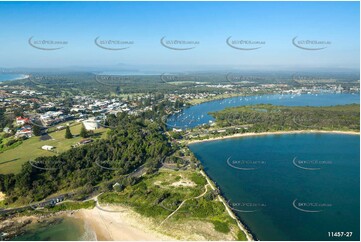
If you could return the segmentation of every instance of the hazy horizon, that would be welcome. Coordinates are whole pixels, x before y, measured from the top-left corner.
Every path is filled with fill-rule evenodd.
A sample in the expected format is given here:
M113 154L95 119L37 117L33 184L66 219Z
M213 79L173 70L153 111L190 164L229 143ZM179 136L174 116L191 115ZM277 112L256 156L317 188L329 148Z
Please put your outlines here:
M346 70L359 70L360 60L359 31L359 2L80 2L0 2L0 28L5 35L0 39L0 67L14 69L89 69L94 68L115 69L130 68L139 70L160 71L169 70L173 71L238 70L309 70L313 69ZM180 44L175 41L184 42Z
M326 73L335 74L342 73L359 74L360 70L359 68L347 68L307 67L303 67L263 66L259 67L255 66L203 66L163 65L153 66L155 65L125 65L113 66L109 65L97 66L77 66L42 67L14 67L8 68L0 66L0 73L12 73L10 72L18 73L47 72L92 72L96 73L99 72L130 73L142 75L143 74L151 74L174 73L226 73L230 72L241 73L294 73Z

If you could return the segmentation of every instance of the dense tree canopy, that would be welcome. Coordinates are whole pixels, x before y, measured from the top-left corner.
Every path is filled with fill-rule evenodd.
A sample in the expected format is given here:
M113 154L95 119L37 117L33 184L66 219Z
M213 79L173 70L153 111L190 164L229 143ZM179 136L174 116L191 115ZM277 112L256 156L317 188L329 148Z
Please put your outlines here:
M104 182L119 178L130 173L142 165L145 165L149 172L154 171L164 156L171 151L171 148L161 131L161 127L156 123L149 120L135 119L122 114L118 117L111 120L117 124L117 128L109 130L107 139L99 139L91 144L80 147L74 148L57 156L47 157L40 157L35 160L24 164L20 173L15 175L0 175L0 190L6 193L10 202L18 201L23 203L40 200L56 192L62 191L68 191L87 186L95 186Z
M254 105L230 108L227 108L218 112L211 113L211 115L215 117L217 125L221 127L241 127L245 128L249 131L256 132L286 130L302 130L306 129L329 130L350 130L359 131L360 127L360 106L357 104L320 107L309 107L311 106L301 107L277 106L266 104L260 104L258 105Z

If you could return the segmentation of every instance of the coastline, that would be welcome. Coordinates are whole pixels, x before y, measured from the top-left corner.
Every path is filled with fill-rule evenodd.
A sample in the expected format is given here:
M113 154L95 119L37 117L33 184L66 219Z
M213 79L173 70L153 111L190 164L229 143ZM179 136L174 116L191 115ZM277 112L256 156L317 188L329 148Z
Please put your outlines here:
M83 221L88 234L93 235L91 237L98 241L149 241L169 241L182 240L201 241L205 239L196 235L194 236L176 232L172 234L166 233L159 231L159 224L155 224L149 219L135 212L129 208L121 205L104 205L100 208L95 206L93 209L83 209L75 211L72 217ZM218 195L218 200L224 205L227 212L231 218L235 220L239 229L244 233L247 241L254 241L254 237L248 228L241 222L228 205L225 199L220 195ZM217 189L208 176L201 170L201 174L206 178L207 182L213 190Z
M157 230L157 226L149 219L141 215L136 213L132 210L130 208L118 205L114 206L104 205L102 210L95 206L93 209L83 209L72 211L66 211L57 213L50 216L50 217L58 215L80 219L84 222L86 233L88 239L95 239L100 241L125 240L160 241L159 240L173 241L178 239L166 235ZM281 131L273 132L251 133L246 133L208 139L206 140L196 140L191 143L196 143L209 141L251 136L271 135L282 134L322 133L357 135L361 134L357 132L347 131L330 131L308 130L301 130L299 131ZM227 203L227 199L220 194L218 196L218 200L222 202L229 216L236 221L238 228L245 234L247 241L254 241L256 238L249 227L238 217ZM207 182L213 190L217 189L216 185L208 175L203 171L200 173L206 178ZM25 217L24 219L35 221L39 219L38 215L37 216Z
M76 210L69 210L67 211L61 211L53 213L35 214L20 215L14 214L4 218L0 218L0 230L3 234L0 233L0 240L2 235L4 240L11 240L26 233L26 232L34 230L34 226L49 226L68 218L72 219L76 218L73 215Z
M52 225L55 221L70 218L82 227L80 240L111 241L173 241L180 240L203 241L205 240L204 234L193 234L188 232L187 228L194 228L194 226L202 226L213 231L213 225L208 222L199 224L195 221L189 221L185 223L175 224L174 226L180 225L184 228L178 231L177 227L167 226L165 231L158 223L149 218L137 213L127 206L103 204L102 206L98 205L91 209L85 209L61 211L54 213L18 216L14 216L3 221L0 220L0 230L4 229L9 233L5 233L8 238L12 238L23 235L27 231L34 226L41 223L42 227ZM236 220L238 227L240 227L239 221L230 214L233 212L225 208L232 218ZM224 240L233 240L221 233L222 238L229 238ZM218 196L219 200L226 205L222 199ZM220 237L214 237L221 241ZM216 186L211 185L212 189ZM175 227L175 231L171 230Z
M271 135L297 134L317 133L330 134L335 134L356 135L360 135L360 132L350 131L336 131L310 130L297 130L293 131L283 131L267 132L253 133L255 132L237 134L219 137L212 138L201 140L196 140L186 141L187 146L191 144L207 142L229 139L244 137L260 136ZM232 218L236 220L238 226L246 236L248 241L255 241L256 237L252 233L252 232L241 220L232 210L230 206L227 204L226 200L222 195L218 195L218 199L223 203L227 211ZM215 184L211 178L202 170L201 173L206 179L208 183L214 191Z
M191 144L207 142L236 138L243 137L259 136L272 135L294 134L305 134L310 133L331 134L335 134L356 135L360 135L360 132L350 131L339 131L335 130L335 131L314 130L313 130L296 130L292 131L282 131L266 132L254 133L256 132L244 133L239 133L231 135L211 138L200 140L194 140L184 141L187 145Z
M130 209L129 208L117 205L118 206L105 206L106 209L98 209L96 206L92 209L83 209L75 211L73 216L84 221L86 227L88 227L95 235L97 241L113 241L130 240L151 241L164 240L171 241L175 239L157 232L151 222L146 218L137 214Z
M1 80L0 78L0 82L14 81L19 80L23 80L28 78L31 76L28 74L12 74L14 75L18 75L18 77L13 78L5 80Z
M12 80L21 80L26 79L30 77L30 75L26 74L22 74L22 76L18 78Z
M245 235L247 239L247 241L255 241L254 236L250 230L249 230L245 224L243 224L230 207L227 203L225 199L222 195L218 195L218 198L220 202L222 202L230 217L236 221L237 225L239 228ZM200 172L205 178L212 189L212 190L216 190L215 184L214 183L208 175L202 170Z
M189 101L189 103L192 105L190 106L194 106L209 102L222 100L230 98L241 97L252 96L250 95L246 95L242 93L234 93L230 94L221 94L210 98L202 99L194 99Z

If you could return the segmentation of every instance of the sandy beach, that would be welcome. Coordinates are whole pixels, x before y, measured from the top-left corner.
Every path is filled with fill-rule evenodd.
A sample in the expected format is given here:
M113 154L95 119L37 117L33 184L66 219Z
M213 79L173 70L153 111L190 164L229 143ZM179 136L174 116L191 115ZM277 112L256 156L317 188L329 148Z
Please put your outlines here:
M193 140L187 141L186 140L187 144L191 144L205 142L220 140L227 139L242 137L253 136L273 135L292 134L299 134L314 133L335 134L359 135L361 134L359 132L349 131L333 131L313 130L297 130L295 131L285 131L267 132L253 133L255 132L246 133L242 133L226 136L212 138L200 140Z
M92 209L82 209L74 212L72 217L83 220L85 223L85 227L88 231L87 234L95 234L96 240L101 241L173 241L177 240L198 241L212 240L225 241L231 241L235 239L234 234L231 233L225 234L214 230L214 226L211 222L207 221L192 220L188 221L181 221L174 223L166 223L162 225L159 223L155 224L154 221L139 214L126 207L120 206L108 206L102 205L100 209L96 207ZM246 231L248 240L253 237ZM238 220L232 216L232 212L228 210L228 212L232 218ZM242 223L237 225L242 227Z
M5 199L5 194L1 192L0 193L0 201L6 200Z
M123 241L138 240L144 241L145 240L149 241L164 240L175 240L175 239L161 234L153 230L154 226L148 218L144 218L127 208L119 206L101 206L108 211L101 210L96 207L92 209L82 209L75 212L74 216L83 220L90 229L94 231L98 240L108 241L113 240ZM109 212L111 211L119 211L117 212Z
M30 77L30 75L26 74L25 74L20 77L15 79L15 80L19 80L26 79Z

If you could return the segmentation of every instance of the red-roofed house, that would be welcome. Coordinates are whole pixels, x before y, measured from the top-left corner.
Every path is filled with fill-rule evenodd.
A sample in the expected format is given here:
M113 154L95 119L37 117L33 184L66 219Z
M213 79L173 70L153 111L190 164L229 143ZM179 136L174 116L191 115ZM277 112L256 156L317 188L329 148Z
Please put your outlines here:
M27 123L29 123L29 118L17 117L16 118L16 124L19 125L23 125Z
M18 129L15 135L17 137L25 137L29 138L33 136L33 132L31 126L27 125L24 126Z

